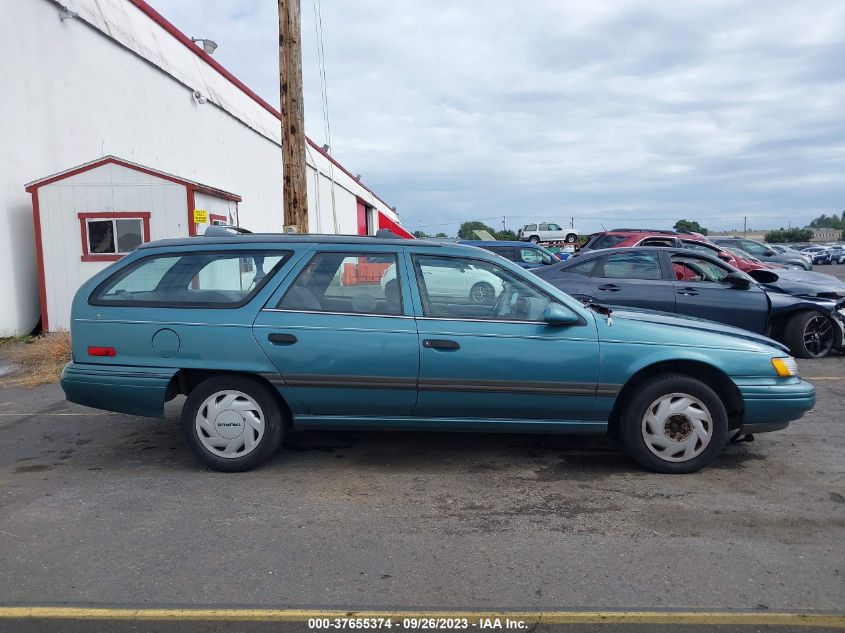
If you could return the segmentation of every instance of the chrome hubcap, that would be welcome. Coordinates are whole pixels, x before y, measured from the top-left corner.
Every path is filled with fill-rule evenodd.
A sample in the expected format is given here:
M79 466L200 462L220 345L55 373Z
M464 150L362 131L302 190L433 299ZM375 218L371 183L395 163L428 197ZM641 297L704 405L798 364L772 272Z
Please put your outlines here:
M646 445L653 454L666 461L683 462L692 459L703 452L709 444L712 437L713 427L712 418L709 411L701 401L687 394L679 393L672 393L660 397L648 407L642 420L641 431Z
M487 302L490 298L491 292L490 288L485 285L478 285L473 287L471 291L471 298L474 302L479 303L483 303Z
M205 448L214 455L225 458L236 458L245 456L255 449L263 437L265 425L263 412L257 402L245 393L233 390L224 390L215 393L208 397L199 408L195 422L195 429L198 437Z

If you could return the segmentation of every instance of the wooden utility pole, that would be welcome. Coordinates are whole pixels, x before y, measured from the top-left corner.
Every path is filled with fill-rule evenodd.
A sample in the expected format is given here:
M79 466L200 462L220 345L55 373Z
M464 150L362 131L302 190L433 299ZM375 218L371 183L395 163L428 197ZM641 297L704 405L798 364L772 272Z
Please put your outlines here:
M280 90L281 136L283 167L283 187L284 225L295 225L298 233L308 233L308 210L307 197L302 72L300 0L278 0L279 20L279 68Z

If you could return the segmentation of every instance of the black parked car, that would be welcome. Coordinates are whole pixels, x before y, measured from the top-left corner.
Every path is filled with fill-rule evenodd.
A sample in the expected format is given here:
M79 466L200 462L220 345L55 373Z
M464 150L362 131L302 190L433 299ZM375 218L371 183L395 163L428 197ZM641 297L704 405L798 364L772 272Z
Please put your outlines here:
M719 246L724 247L738 248L747 252L767 263L775 263L787 266L792 266L807 270L812 270L812 263L809 257L797 251L782 253L778 252L767 245L750 239L738 237L710 237L710 241Z
M843 345L845 304L841 297L793 296L774 285L768 287L712 256L684 249L636 247L593 251L570 261L536 270L537 275L580 300L610 305L629 306L702 318L765 334L786 344L794 356L805 358L820 358ZM768 279L777 285L780 279Z

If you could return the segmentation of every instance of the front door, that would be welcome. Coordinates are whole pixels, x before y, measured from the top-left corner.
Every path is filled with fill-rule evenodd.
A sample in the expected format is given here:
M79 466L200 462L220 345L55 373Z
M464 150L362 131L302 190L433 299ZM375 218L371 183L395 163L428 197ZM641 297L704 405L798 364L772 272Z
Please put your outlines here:
M663 274L658 250L644 250L637 252L621 252L609 254L602 258L595 267L589 281L593 295L600 303L614 305L635 307L667 312L675 312L675 296L671 280L665 279Z
M292 389L305 408L303 415L361 417L411 415L416 399L416 386L420 354L415 324L411 311L406 276L396 252L375 247L363 252L352 252L330 247L314 254L289 285L280 289L255 322L254 333L259 343L275 365L287 388Z
M664 253L670 258L673 274L677 277L674 283L676 298L676 313L724 323L763 334L767 330L769 307L768 299L765 292L753 282L748 288L739 287L727 281L728 275L735 271L725 265L719 264L694 254Z
M419 291L414 296L421 356L418 401L413 415L434 418L472 418L486 420L591 420L599 371L599 352L595 322L582 317L570 326L551 326L543 320L544 310L554 299L522 277L493 263L481 260L419 254L407 258ZM480 303L469 297L447 297L446 290L458 282L454 279L471 274L473 284L485 284L495 290L491 300Z

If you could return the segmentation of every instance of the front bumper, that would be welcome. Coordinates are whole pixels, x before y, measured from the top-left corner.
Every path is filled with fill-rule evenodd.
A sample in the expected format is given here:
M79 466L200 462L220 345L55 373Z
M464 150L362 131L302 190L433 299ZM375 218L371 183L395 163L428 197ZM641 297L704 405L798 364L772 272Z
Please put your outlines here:
M114 365L79 363L70 362L63 369L60 383L68 401L94 408L143 416L162 417L168 385L178 369L170 368L126 366Z
M759 381L749 384L737 384L743 400L744 410L743 424L740 430L745 433L757 433L780 430L787 427L789 423L802 417L815 403L815 388L809 383L798 378L792 378L784 380L775 379Z

